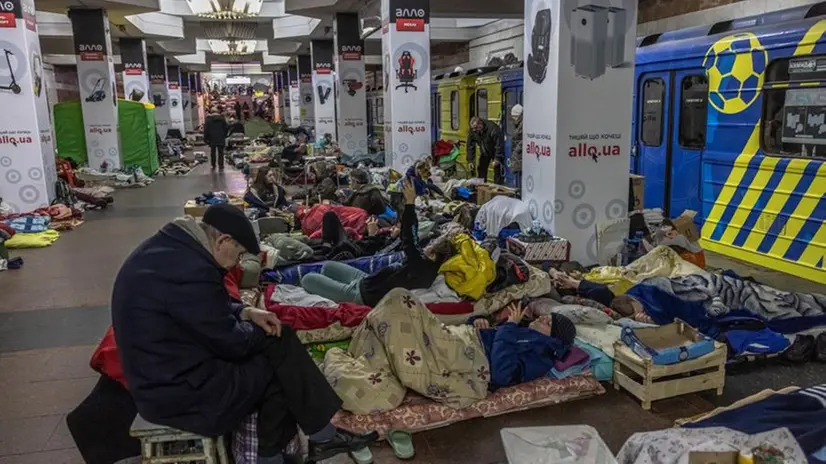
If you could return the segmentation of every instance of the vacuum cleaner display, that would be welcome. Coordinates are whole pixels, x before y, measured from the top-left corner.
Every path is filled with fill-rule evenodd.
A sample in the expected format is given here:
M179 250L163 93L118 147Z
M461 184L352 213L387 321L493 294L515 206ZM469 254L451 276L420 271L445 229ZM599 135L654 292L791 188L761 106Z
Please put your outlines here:
M627 11L621 8L588 5L576 8L572 11L571 64L577 76L589 79L595 79L603 75L608 67L615 68L622 66L625 61L625 51Z
M105 91L106 79L104 78L98 78L91 93L85 98L86 102L98 102L103 101L106 97Z
M11 63L11 56L15 56L13 52L7 49L4 49L7 67L8 67L10 76L10 80L11 82L7 85L0 86L0 89L5 90L11 90L15 94L21 94L21 87L17 84L16 79L14 73L14 69Z
M329 87L324 88L323 86L319 85L318 84L317 89L317 90L319 98L319 104L324 105L329 97L332 89Z
M531 52L528 56L527 63L528 74L532 81L538 84L542 83L546 77L550 54L551 26L551 10L548 8L536 11L531 36Z

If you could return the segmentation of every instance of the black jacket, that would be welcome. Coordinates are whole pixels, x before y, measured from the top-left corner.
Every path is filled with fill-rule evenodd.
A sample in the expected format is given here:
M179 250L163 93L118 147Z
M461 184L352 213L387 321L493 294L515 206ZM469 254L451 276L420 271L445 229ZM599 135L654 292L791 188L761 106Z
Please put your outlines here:
M181 226L171 222L142 244L126 259L115 280L112 299L112 318L118 349L129 389L140 414L148 421L207 436L217 436L234 430L244 417L255 409L273 375L269 364L261 353L266 344L266 334L256 325L239 320L242 304L231 300L223 283L226 271L217 264L205 247Z
M204 142L211 146L221 146L226 144L226 140L229 127L225 118L221 115L211 115L206 118L204 125Z
M378 216L384 214L388 205L388 201L383 193L381 188L373 184L365 184L354 189L350 197L345 201L345 206L351 206L360 208L368 212L369 215Z
M405 257L404 261L400 264L387 267L363 279L360 284L360 293L364 304L373 307L391 290L395 288L414 289L422 289L429 288L437 278L440 265L426 258L419 246L418 233L418 219L413 205L406 205L401 218L401 239Z
M493 159L497 161L502 162L504 158L504 138L500 127L496 124L488 120L482 120L483 128L481 132L469 131L466 147L468 161L472 163L476 161L476 149L479 148L481 158Z

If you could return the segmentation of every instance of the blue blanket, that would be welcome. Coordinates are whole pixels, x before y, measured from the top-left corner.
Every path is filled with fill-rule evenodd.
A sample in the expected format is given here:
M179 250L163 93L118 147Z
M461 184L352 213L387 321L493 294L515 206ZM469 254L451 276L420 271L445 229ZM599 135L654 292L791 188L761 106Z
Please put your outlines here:
M279 267L273 270L262 273L261 280L267 282L272 282L293 285L300 285L300 281L303 276L310 273L318 273L326 261L319 261L319 262L299 264ZM381 254L343 261L344 263L357 268L362 271L371 274L383 268L396 263L401 263L404 258L404 253L400 252L393 253Z

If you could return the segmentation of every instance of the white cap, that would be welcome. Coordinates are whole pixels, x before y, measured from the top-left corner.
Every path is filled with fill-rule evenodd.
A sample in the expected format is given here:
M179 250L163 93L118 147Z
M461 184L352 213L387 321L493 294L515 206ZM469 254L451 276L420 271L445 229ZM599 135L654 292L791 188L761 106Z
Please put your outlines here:
M523 108L521 104L516 104L516 105L512 107L511 114L512 117L517 117L521 116L523 112Z

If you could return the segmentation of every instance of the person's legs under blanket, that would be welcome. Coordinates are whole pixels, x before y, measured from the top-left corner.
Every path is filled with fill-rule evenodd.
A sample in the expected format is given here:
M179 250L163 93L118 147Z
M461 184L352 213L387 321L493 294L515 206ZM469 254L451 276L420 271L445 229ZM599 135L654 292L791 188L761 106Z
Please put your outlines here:
M307 292L324 297L336 302L344 302L363 303L360 292L360 282L367 274L353 267L346 264L333 261L328 261L322 268L321 273L305 275L301 280L301 285Z
M297 424L310 438L309 458L315 460L325 459L340 453L363 448L377 439L377 434L355 435L335 428L330 422L334 414L340 409L342 402L325 378L291 328L283 326L281 336L269 338L269 344L263 353L269 362L274 373L273 380L266 390L259 407L258 418L259 456L273 458L280 454L295 435Z
M481 156L479 159L479 163L477 169L477 176L487 182L487 178L489 167L491 161L491 157Z

